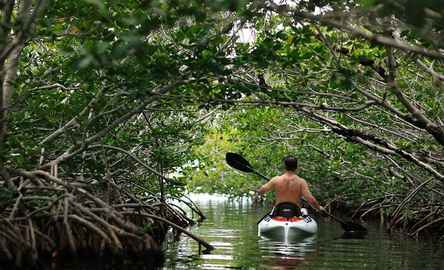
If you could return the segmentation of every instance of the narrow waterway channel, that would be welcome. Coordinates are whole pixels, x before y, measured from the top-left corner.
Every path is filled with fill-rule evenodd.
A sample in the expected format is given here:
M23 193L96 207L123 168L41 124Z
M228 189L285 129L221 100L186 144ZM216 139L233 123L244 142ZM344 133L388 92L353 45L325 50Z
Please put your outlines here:
M368 224L369 234L365 239L341 239L342 231L340 226L335 223L319 220L319 231L316 237L310 237L298 242L288 244L262 239L257 236L256 222L266 213L267 209L259 209L252 207L248 200L230 200L222 196L198 194L191 197L196 201L208 218L205 222L193 228L193 232L212 243L216 249L210 254L204 254L198 255L198 245L192 240L182 235L180 242L169 244L166 251L166 259L163 269L390 269L394 270L403 269L410 269L433 270L444 269L444 249L431 241L416 241L399 237L391 237L375 224Z

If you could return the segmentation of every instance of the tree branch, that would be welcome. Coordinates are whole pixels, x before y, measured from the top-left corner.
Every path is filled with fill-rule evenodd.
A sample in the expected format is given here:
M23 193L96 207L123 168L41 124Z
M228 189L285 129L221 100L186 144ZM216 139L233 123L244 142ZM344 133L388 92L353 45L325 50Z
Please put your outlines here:
M332 18L330 18L326 15L314 15L314 14L293 9L287 5L278 5L269 0L270 9L275 12L276 12L285 16L291 16L298 18L306 19L313 22L317 22L322 24L340 29L347 32L356 37L360 37L369 40L369 41L377 43L417 54L440 59L444 59L444 54L439 51L427 49L428 48L413 45L406 42L389 37L383 35L375 34L367 30L362 30L350 25L345 24Z
M425 114L421 112L418 108L411 103L402 92L397 83L395 79L396 73L395 67L396 65L394 57L392 48L388 47L385 49L387 50L388 60L389 74L386 79L391 91L395 94L398 99L411 114L412 117L416 120L415 122L417 126L426 130L435 138L437 142L444 146L444 128L437 125L427 118Z

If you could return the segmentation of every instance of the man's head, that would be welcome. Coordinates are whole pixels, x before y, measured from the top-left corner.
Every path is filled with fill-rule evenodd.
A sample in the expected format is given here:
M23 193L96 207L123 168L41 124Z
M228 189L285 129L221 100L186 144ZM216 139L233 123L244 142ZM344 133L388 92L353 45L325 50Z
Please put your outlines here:
M283 160L285 167L286 170L291 171L295 171L297 169L298 163L297 158L292 156L288 156L283 159Z

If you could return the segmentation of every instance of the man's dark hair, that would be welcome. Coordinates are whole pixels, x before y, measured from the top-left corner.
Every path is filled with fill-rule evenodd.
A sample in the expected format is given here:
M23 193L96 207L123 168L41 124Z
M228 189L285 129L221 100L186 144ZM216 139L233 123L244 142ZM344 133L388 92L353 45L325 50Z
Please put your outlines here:
M294 171L296 170L298 166L298 162L296 157L290 156L288 156L283 159L283 160L285 167L286 170Z

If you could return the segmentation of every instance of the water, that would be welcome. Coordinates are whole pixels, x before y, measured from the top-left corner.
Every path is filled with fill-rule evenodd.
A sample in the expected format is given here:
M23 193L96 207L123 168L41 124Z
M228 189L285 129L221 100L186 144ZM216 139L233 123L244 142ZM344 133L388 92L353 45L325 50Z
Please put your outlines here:
M209 241L216 249L210 254L204 254L198 255L198 244L184 235L178 243L168 244L164 269L312 269L410 269L433 270L444 269L444 249L433 242L419 242L398 237L391 238L381 229L377 225L369 226L369 235L364 239L341 239L342 229L338 224L319 220L319 231L317 235L294 243L286 244L257 237L257 227L256 222L266 213L268 209L254 209L247 200L229 200L223 196L193 195L192 199L196 201L206 215L208 219L198 226L192 227L192 232Z

